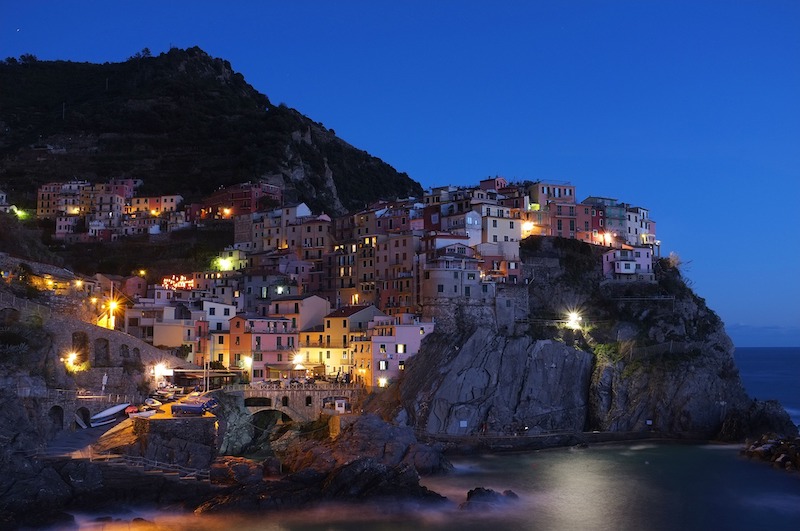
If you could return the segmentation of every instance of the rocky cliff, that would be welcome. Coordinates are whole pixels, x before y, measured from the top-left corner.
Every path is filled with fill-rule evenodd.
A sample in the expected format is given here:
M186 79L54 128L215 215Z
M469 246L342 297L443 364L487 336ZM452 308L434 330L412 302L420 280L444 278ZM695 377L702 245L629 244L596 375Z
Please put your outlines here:
M477 312L458 311L439 320L448 324L427 340L420 353L407 364L406 374L400 383L401 403L388 415L427 434L468 435L510 435L578 431L635 432L649 430L668 434L737 440L769 430L792 435L798 431L780 405L753 401L746 394L733 359L733 346L719 317L685 284L677 260L659 259L655 282L617 283L604 281L600 273L599 251L579 242L547 238L530 241L522 247L527 286L528 313L510 324L498 312L495 319L485 319L486 307ZM578 311L582 317L581 326L571 327L564 320L567 311Z

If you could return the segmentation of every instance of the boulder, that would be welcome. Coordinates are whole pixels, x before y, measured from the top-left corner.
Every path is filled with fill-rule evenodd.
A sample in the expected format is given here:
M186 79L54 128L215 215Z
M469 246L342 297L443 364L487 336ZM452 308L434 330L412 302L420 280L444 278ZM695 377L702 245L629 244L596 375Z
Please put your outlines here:
M260 464L245 458L237 457L220 457L211 465L210 472L210 478L212 483L220 485L242 485L258 483L263 480L264 472L264 467Z
M469 491L467 495L467 500L458 507L463 510L478 510L497 509L510 503L518 501L519 497L512 490L506 490L501 493L487 488L478 487Z
M294 471L310 468L327 473L352 461L354 457L369 457L382 464L393 467L403 464L411 466L419 473L428 474L450 470L452 466L444 457L440 450L418 442L413 431L408 427L392 425L371 414L367 414L359 417L351 424L343 430L335 441L304 441L287 448L282 457L287 470Z

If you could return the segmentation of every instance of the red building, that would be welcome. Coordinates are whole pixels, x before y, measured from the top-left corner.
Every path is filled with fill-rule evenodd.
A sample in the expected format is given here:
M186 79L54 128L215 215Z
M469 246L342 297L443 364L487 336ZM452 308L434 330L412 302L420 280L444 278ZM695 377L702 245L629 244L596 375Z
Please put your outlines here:
M234 185L217 190L203 201L202 218L230 219L236 216L258 211L260 199L269 198L279 204L283 195L280 187L263 182L253 183L248 182Z

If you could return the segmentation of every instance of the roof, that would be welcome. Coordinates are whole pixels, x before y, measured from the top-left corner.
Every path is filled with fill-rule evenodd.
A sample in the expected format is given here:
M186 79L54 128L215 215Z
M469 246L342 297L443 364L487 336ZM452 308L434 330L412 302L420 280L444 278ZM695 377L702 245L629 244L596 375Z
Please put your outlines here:
M294 295L289 295L270 299L270 302L290 301L299 300L304 300L318 295L311 293L304 293L306 294Z
M364 305L357 305L340 308L326 315L326 317L347 317L351 316L374 305L371 304L366 304Z

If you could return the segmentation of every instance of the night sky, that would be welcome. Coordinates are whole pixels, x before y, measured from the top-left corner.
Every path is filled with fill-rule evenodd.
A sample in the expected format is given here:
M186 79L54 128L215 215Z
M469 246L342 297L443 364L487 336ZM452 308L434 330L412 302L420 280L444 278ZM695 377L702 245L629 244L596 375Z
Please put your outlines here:
M800 346L800 227L797 202L800 198L800 2L796 1L420 1L112 1L108 2L0 0L0 58L32 53L42 60L121 62L147 46L155 56L171 47L199 46L212 56L224 58L274 104L284 103L335 130L338 136L405 172L425 186L474 184L496 174L511 180L558 180L575 184L579 200L591 195L611 197L650 209L664 253L677 252L695 291L721 316L736 346Z

